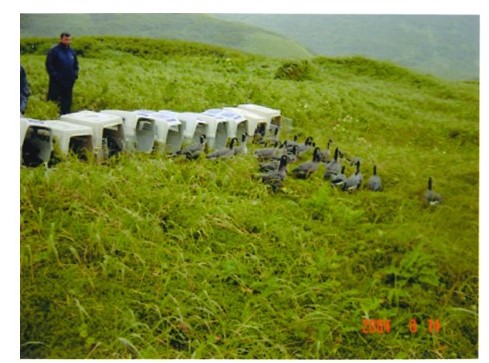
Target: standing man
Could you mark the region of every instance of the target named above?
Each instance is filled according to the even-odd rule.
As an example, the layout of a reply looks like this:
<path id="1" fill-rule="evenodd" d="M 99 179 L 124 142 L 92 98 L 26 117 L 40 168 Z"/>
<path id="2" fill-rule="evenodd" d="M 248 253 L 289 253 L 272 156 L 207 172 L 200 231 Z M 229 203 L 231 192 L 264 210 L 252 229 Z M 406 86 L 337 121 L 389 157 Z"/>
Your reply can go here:
<path id="1" fill-rule="evenodd" d="M 64 32 L 60 36 L 60 42 L 49 50 L 46 60 L 46 69 L 49 75 L 49 81 L 48 100 L 54 101 L 59 104 L 61 115 L 66 114 L 71 112 L 72 94 L 74 84 L 78 76 L 78 63 L 75 51 L 70 47 L 71 41 L 71 34 Z"/>

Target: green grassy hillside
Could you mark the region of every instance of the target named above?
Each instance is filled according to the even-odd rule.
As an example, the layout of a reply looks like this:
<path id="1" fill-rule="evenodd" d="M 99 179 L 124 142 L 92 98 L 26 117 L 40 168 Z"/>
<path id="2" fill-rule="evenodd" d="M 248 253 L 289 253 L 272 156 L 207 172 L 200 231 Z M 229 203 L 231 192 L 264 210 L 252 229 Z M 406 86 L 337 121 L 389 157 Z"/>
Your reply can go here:
<path id="1" fill-rule="evenodd" d="M 275 193 L 254 178 L 258 163 L 252 152 L 218 163 L 202 158 L 191 162 L 158 154 L 123 154 L 103 164 L 69 158 L 50 169 L 21 167 L 20 254 L 20 357 L 25 358 L 174 358 L 365 359 L 478 358 L 479 262 L 478 256 L 479 170 L 479 84 L 475 82 L 453 82 L 417 74 L 392 64 L 361 58 L 317 58 L 302 62 L 254 56 L 227 49 L 182 42 L 109 37 L 76 37 L 72 46 L 79 50 L 80 76 L 74 90 L 74 110 L 130 109 L 168 109 L 178 111 L 198 111 L 250 102 L 280 109 L 290 125 L 282 130 L 281 139 L 311 136 L 324 149 L 329 138 L 343 151 L 363 158 L 362 171 L 367 180 L 375 163 L 385 188 L 377 194 L 364 189 L 349 194 L 333 188 L 323 179 L 324 165 L 308 180 L 296 180 L 289 174 L 282 189 Z M 45 52 L 55 39 L 21 39 L 21 58 L 32 89 L 26 116 L 39 119 L 58 118 L 55 105 L 45 101 L 48 77 L 44 69 Z M 435 208 L 425 205 L 423 197 L 429 175 L 434 179 L 434 189 L 443 196 L 443 203 Z M 367 318 L 382 327 L 389 322 L 389 332 L 362 331 Z"/>
<path id="2" fill-rule="evenodd" d="M 221 19 L 257 26 L 275 32 L 298 42 L 316 54 L 331 56 L 346 56 L 359 55 L 392 61 L 420 72 L 433 74 L 450 79 L 479 79 L 479 17 L 467 15 L 342 15 L 320 14 L 215 14 Z"/>
<path id="3" fill-rule="evenodd" d="M 241 51 L 275 57 L 286 57 L 307 58 L 312 55 L 300 44 L 275 33 L 250 25 L 225 21 L 207 14 L 20 14 L 20 31 L 21 37 L 57 37 L 63 31 L 69 31 L 76 37 L 83 35 L 111 35 L 153 38 L 179 39 L 204 43 L 233 48 Z"/>

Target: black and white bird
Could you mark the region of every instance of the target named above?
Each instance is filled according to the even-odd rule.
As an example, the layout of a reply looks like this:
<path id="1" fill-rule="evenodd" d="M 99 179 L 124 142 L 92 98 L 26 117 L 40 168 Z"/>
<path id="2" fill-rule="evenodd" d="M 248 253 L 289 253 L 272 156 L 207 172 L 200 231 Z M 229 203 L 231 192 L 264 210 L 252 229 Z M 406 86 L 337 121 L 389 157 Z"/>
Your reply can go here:
<path id="1" fill-rule="evenodd" d="M 279 149 L 279 145 L 279 141 L 275 141 L 277 142 L 274 142 L 274 146 L 275 147 L 258 149 L 254 151 L 254 155 L 260 160 L 268 160 L 273 158 L 277 153 Z M 280 146 L 281 147 L 283 147 L 284 146 Z"/>
<path id="2" fill-rule="evenodd" d="M 310 150 L 313 146 L 314 148 L 313 140 L 312 136 L 308 136 L 305 140 L 303 144 L 298 144 L 297 147 L 297 153 L 299 157 L 303 154 Z"/>
<path id="3" fill-rule="evenodd" d="M 441 203 L 442 199 L 440 194 L 432 190 L 432 179 L 430 176 L 428 179 L 428 186 L 427 191 L 426 191 L 424 196 L 426 201 L 429 205 L 437 205 Z"/>
<path id="4" fill-rule="evenodd" d="M 278 170 L 273 170 L 266 173 L 262 173 L 257 176 L 262 180 L 262 182 L 267 184 L 271 186 L 273 191 L 277 191 L 282 185 L 287 175 L 287 159 L 286 155 L 282 155 L 279 166 Z"/>
<path id="5" fill-rule="evenodd" d="M 343 165 L 341 169 L 340 173 L 337 174 L 332 176 L 331 178 L 331 182 L 332 186 L 339 187 L 343 185 L 346 179 L 345 170 L 345 166 Z"/>
<path id="6" fill-rule="evenodd" d="M 207 155 L 207 159 L 213 159 L 211 160 L 229 158 L 234 156 L 234 145 L 237 140 L 237 138 L 232 138 L 230 142 L 229 146 L 230 147 L 217 150 Z"/>
<path id="7" fill-rule="evenodd" d="M 327 144 L 327 148 L 325 149 L 320 151 L 320 161 L 323 162 L 329 162 L 331 159 L 331 153 L 330 148 L 332 141 L 333 140 L 329 139 Z"/>
<path id="8" fill-rule="evenodd" d="M 363 176 L 360 170 L 360 163 L 359 160 L 356 164 L 356 169 L 355 173 L 346 179 L 343 185 L 343 190 L 351 192 L 360 188 L 363 178 Z"/>
<path id="9" fill-rule="evenodd" d="M 382 183 L 381 179 L 377 174 L 377 169 L 375 164 L 373 167 L 373 175 L 369 178 L 368 183 L 368 188 L 372 191 L 380 191 L 382 187 Z"/>
<path id="10" fill-rule="evenodd" d="M 185 149 L 177 151 L 175 154 L 178 155 L 185 155 L 187 159 L 196 159 L 201 155 L 205 148 L 206 142 L 206 135 L 202 134 L 199 138 L 199 142 L 196 143 L 188 146 Z"/>
<path id="11" fill-rule="evenodd" d="M 295 176 L 296 177 L 300 179 L 306 179 L 310 177 L 318 168 L 320 164 L 320 148 L 316 147 L 313 152 L 313 156 L 312 161 L 306 162 L 301 164 L 294 169 L 292 171 Z"/>
<path id="12" fill-rule="evenodd" d="M 335 150 L 334 157 L 331 161 L 326 163 L 326 170 L 324 176 L 325 179 L 330 180 L 332 179 L 332 177 L 340 172 L 340 165 L 338 161 L 339 150 L 336 146 Z"/>
<path id="13" fill-rule="evenodd" d="M 287 156 L 287 160 L 288 164 L 293 163 L 295 163 L 298 159 L 298 149 L 297 145 L 294 145 L 291 150 L 287 150 L 287 151 L 285 155 Z"/>

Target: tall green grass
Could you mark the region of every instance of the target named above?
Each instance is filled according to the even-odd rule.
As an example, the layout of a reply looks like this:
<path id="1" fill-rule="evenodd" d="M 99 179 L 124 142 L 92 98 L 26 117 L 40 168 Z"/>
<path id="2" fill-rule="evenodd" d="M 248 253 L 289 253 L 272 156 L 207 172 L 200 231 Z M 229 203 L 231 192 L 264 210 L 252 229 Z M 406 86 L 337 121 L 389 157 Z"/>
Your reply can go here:
<path id="1" fill-rule="evenodd" d="M 80 77 L 74 89 L 74 109 L 169 109 L 179 111 L 196 111 L 251 102 L 277 108 L 292 121 L 292 128 L 283 131 L 282 138 L 311 136 L 324 149 L 328 139 L 350 155 L 363 157 L 362 171 L 367 179 L 375 163 L 385 188 L 378 194 L 363 189 L 351 194 L 332 189 L 323 179 L 324 165 L 308 180 L 295 180 L 289 176 L 280 192 L 274 193 L 251 176 L 257 172 L 257 162 L 252 154 L 218 162 L 202 159 L 190 162 L 161 155 L 123 154 L 103 164 L 69 158 L 50 169 L 21 167 L 20 263 L 21 267 L 21 358 L 268 358 L 311 359 L 474 358 L 478 356 L 478 202 L 479 99 L 477 83 L 449 82 L 413 73 L 394 65 L 361 58 L 318 58 L 301 64 L 305 77 L 291 79 L 279 72 L 294 62 L 246 55 L 231 51 L 181 42 L 102 37 L 77 39 L 72 46 L 87 49 L 80 58 Z M 21 62 L 26 68 L 32 92 L 26 116 L 41 119 L 57 119 L 57 108 L 45 100 L 47 85 L 43 53 L 50 39 L 27 39 L 21 41 Z M 391 333 L 362 334 L 362 318 L 391 320 Z M 445 199 L 437 208 L 427 207 L 422 199 L 428 175 L 434 178 L 434 187 Z M 441 321 L 440 333 L 428 333 L 428 319 Z M 415 318 L 419 331 L 411 333 L 408 325 Z"/>

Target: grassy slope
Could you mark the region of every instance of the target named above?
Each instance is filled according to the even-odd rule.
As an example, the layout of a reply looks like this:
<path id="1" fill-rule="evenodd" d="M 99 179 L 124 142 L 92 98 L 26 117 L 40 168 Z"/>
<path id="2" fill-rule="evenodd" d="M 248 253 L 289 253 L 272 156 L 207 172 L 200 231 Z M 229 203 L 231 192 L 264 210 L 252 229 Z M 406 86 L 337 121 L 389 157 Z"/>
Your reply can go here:
<path id="1" fill-rule="evenodd" d="M 215 163 L 204 159 L 189 163 L 156 155 L 127 154 L 105 165 L 68 160 L 49 170 L 21 168 L 21 356 L 60 358 L 416 358 L 474 358 L 478 352 L 478 83 L 446 82 L 415 74 L 395 66 L 359 58 L 317 58 L 304 64 L 301 82 L 274 78 L 283 61 L 244 55 L 228 50 L 178 42 L 85 37 L 74 42 L 86 56 L 80 58 L 80 78 L 75 87 L 75 109 L 138 108 L 202 111 L 208 108 L 251 102 L 278 108 L 294 122 L 284 137 L 312 135 L 323 148 L 329 138 L 345 150 L 364 158 L 363 174 L 368 177 L 375 162 L 386 189 L 376 195 L 363 190 L 350 195 L 331 189 L 322 179 L 323 168 L 308 181 L 287 179 L 283 190 L 275 195 L 251 178 L 257 164 L 252 155 Z M 50 40 L 23 41 L 23 61 L 33 90 L 26 116 L 44 119 L 57 118 L 54 106 L 44 101 L 47 84 L 43 54 Z M 391 319 L 391 334 L 362 334 L 362 321 L 364 317 Z M 422 202 L 427 176 L 433 176 L 435 189 L 444 195 L 444 204 L 435 209 L 425 207 Z M 427 319 L 439 319 L 442 326 L 440 334 L 427 333 Z M 419 322 L 419 331 L 412 335 L 408 329 L 411 318 Z"/>
<path id="2" fill-rule="evenodd" d="M 311 14 L 305 15 L 291 14 L 216 14 L 220 18 L 233 21 L 238 21 L 272 31 L 299 42 L 316 54 L 331 56 L 341 56 L 362 55 L 379 59 L 387 59 L 420 72 L 433 74 L 450 79 L 479 79 L 479 16 L 421 15 L 345 15 Z"/>
<path id="3" fill-rule="evenodd" d="M 155 38 L 177 39 L 193 41 L 233 48 L 241 51 L 277 57 L 288 57 L 307 58 L 312 55 L 300 44 L 277 34 L 254 26 L 240 23 L 229 22 L 206 14 L 20 14 L 21 37 L 55 37 L 64 29 L 71 32 L 74 37 L 85 35 L 113 35 Z"/>

